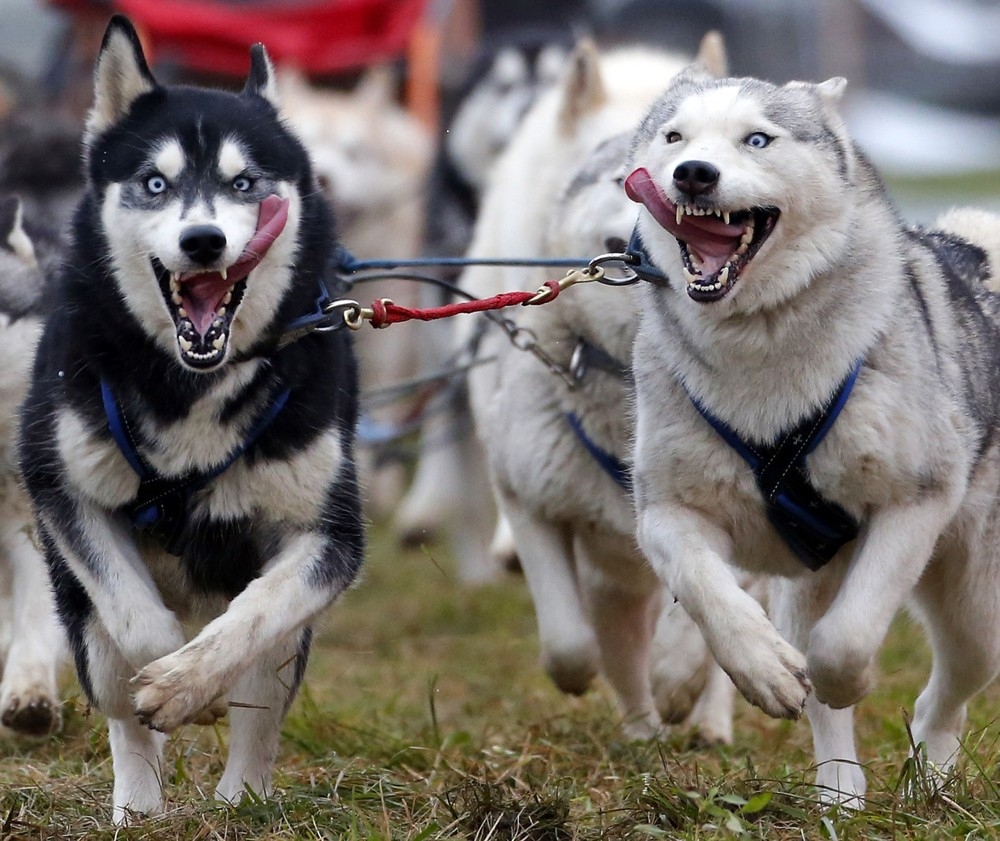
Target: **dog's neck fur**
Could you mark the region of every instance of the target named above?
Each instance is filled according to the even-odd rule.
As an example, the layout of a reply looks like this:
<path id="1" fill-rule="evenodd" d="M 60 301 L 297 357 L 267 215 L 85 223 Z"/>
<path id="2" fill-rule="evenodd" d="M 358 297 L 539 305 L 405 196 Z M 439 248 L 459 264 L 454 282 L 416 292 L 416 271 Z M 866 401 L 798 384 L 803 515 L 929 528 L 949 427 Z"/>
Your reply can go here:
<path id="1" fill-rule="evenodd" d="M 864 244 L 864 231 L 900 227 L 895 212 L 885 199 L 853 210 L 850 223 L 856 229 L 855 250 L 849 255 L 831 255 L 827 266 L 811 272 L 806 264 L 792 269 L 807 272 L 805 285 L 785 302 L 746 313 L 739 309 L 739 301 L 722 302 L 729 313 L 720 313 L 717 304 L 705 306 L 691 301 L 681 283 L 667 289 L 648 285 L 646 300 L 663 326 L 662 351 L 672 369 L 701 404 L 745 436 L 755 440 L 771 440 L 823 404 L 858 359 L 863 359 L 887 327 L 898 290 L 886 287 L 885 277 L 900 277 L 899 266 L 888 266 L 884 276 L 872 277 L 854 268 L 866 262 L 858 257 L 859 251 L 874 248 L 874 241 Z M 677 244 L 648 218 L 642 229 L 655 263 L 676 261 Z M 785 267 L 762 261 L 740 283 L 746 285 L 770 282 L 768 275 L 784 272 Z M 879 260 L 899 260 L 899 256 L 879 254 Z M 771 394 L 771 399 L 762 402 L 760 395 Z"/>

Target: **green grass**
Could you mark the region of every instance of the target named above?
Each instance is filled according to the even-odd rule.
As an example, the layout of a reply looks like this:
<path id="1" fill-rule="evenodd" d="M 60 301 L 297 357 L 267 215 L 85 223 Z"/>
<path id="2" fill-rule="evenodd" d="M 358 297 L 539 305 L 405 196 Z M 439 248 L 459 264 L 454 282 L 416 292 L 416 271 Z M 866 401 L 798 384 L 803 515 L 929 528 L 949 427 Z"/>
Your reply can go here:
<path id="1" fill-rule="evenodd" d="M 858 711 L 859 744 L 869 777 L 870 807 L 862 814 L 822 811 L 813 792 L 808 724 L 773 721 L 739 701 L 734 746 L 694 752 L 681 731 L 654 745 L 623 742 L 608 688 L 599 686 L 583 698 L 562 697 L 538 668 L 533 613 L 523 580 L 513 576 L 495 585 L 470 590 L 455 582 L 448 559 L 432 548 L 400 553 L 376 531 L 364 581 L 329 612 L 318 638 L 304 688 L 286 723 L 283 751 L 276 776 L 277 796 L 265 802 L 252 797 L 237 808 L 220 807 L 210 799 L 225 755 L 228 727 L 184 728 L 168 744 L 166 768 L 169 812 L 132 828 L 110 828 L 111 765 L 103 722 L 68 684 L 64 731 L 52 741 L 33 743 L 4 741 L 0 761 L 0 841 L 10 838 L 79 839 L 469 839 L 506 841 L 681 838 L 842 839 L 1000 838 L 995 689 L 974 703 L 966 755 L 943 794 L 923 792 L 914 784 L 905 714 L 925 677 L 929 659 L 917 628 L 904 619 L 897 623 L 885 652 L 880 686 Z"/>

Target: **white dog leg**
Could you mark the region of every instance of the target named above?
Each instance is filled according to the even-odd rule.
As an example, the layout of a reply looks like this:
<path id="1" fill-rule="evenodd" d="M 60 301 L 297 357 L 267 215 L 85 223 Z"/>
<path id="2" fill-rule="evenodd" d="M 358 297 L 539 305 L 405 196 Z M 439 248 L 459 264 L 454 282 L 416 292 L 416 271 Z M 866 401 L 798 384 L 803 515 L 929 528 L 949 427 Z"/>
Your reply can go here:
<path id="1" fill-rule="evenodd" d="M 866 781 L 864 771 L 858 761 L 855 744 L 853 707 L 834 709 L 818 701 L 813 695 L 806 701 L 806 712 L 812 731 L 817 770 L 816 784 L 820 801 L 855 809 L 863 808 L 866 789 Z"/>
<path id="2" fill-rule="evenodd" d="M 826 803 L 837 803 L 850 808 L 863 808 L 866 783 L 864 772 L 859 763 L 855 745 L 852 707 L 834 710 L 811 695 L 807 700 L 805 710 L 811 726 L 817 772 L 816 783 L 820 800 Z M 843 561 L 835 560 L 822 570 L 805 574 L 797 579 L 772 579 L 769 592 L 769 603 L 774 622 L 785 638 L 800 647 L 804 647 L 817 620 L 827 609 L 841 583 L 846 565 Z"/>
<path id="3" fill-rule="evenodd" d="M 295 634 L 277 646 L 250 669 L 238 682 L 231 692 L 230 711 L 230 747 L 224 773 L 216 790 L 216 799 L 230 803 L 238 803 L 247 787 L 262 798 L 272 794 L 272 774 L 280 743 L 281 725 L 300 680 L 308 645 L 300 645 L 301 634 Z"/>
<path id="4" fill-rule="evenodd" d="M 533 600 L 538 628 L 542 664 L 546 672 L 563 692 L 581 694 L 586 691 L 598 670 L 598 650 L 597 641 L 579 594 L 569 535 L 564 531 L 526 510 L 515 501 L 505 498 L 502 503 L 504 513 L 510 523 L 526 580 Z"/>
<path id="5" fill-rule="evenodd" d="M 691 713 L 708 680 L 707 662 L 712 659 L 700 630 L 670 593 L 664 591 L 662 598 L 664 605 L 657 620 L 650 652 L 650 669 L 652 689 L 657 709 L 664 722 L 674 724 L 684 721 Z"/>
<path id="6" fill-rule="evenodd" d="M 66 654 L 65 635 L 58 621 L 44 562 L 28 536 L 25 525 L 29 516 L 26 504 L 22 517 L 4 521 L 8 527 L 1 545 L 10 569 L 10 637 L 0 690 L 0 714 L 4 725 L 23 734 L 39 736 L 58 730 L 61 720 L 56 673 Z"/>
<path id="7" fill-rule="evenodd" d="M 164 807 L 162 780 L 162 752 L 167 736 L 142 726 L 134 715 L 124 718 L 108 718 L 109 738 L 112 755 L 114 777 L 113 800 L 113 822 L 120 825 L 132 822 L 144 815 L 153 815 L 161 813 Z"/>
<path id="8" fill-rule="evenodd" d="M 829 609 L 811 630 L 808 649 L 808 669 L 819 699 L 835 707 L 851 706 L 865 696 L 874 682 L 875 660 L 892 620 L 919 580 L 945 524 L 953 515 L 953 507 L 938 497 L 932 497 L 920 505 L 883 510 L 874 517 L 853 558 L 842 583 Z"/>
<path id="9" fill-rule="evenodd" d="M 933 653 L 933 667 L 929 681 L 917 700 L 912 728 L 914 740 L 925 745 L 927 761 L 940 773 L 948 772 L 956 759 L 966 719 L 966 702 L 992 680 L 1000 667 L 1000 629 L 997 624 L 995 579 L 998 567 L 973 557 L 968 563 L 984 565 L 974 574 L 959 574 L 951 558 L 941 557 L 927 574 L 917 589 L 914 610 L 926 628 Z"/>
<path id="10" fill-rule="evenodd" d="M 730 538 L 700 513 L 681 506 L 648 504 L 639 510 L 638 531 L 640 545 L 670 591 L 674 593 L 686 611 L 699 626 L 712 653 L 746 699 L 774 717 L 798 718 L 810 688 L 805 668 L 805 657 L 778 634 L 759 602 L 743 590 L 726 560 L 731 556 Z"/>
<path id="11" fill-rule="evenodd" d="M 624 567 L 620 540 L 600 541 L 588 535 L 587 539 L 577 538 L 574 543 L 581 592 L 592 619 L 600 654 L 602 674 L 615 690 L 624 719 L 623 729 L 626 737 L 634 739 L 653 739 L 662 731 L 662 723 L 654 705 L 650 682 L 649 651 L 653 627 L 660 604 L 658 582 L 643 569 L 643 561 L 637 557 L 632 576 Z"/>
<path id="12" fill-rule="evenodd" d="M 736 692 L 736 687 L 728 676 L 714 660 L 706 648 L 706 660 L 703 670 L 708 678 L 685 724 L 694 731 L 697 741 L 705 745 L 727 745 L 733 742 L 733 711 Z"/>

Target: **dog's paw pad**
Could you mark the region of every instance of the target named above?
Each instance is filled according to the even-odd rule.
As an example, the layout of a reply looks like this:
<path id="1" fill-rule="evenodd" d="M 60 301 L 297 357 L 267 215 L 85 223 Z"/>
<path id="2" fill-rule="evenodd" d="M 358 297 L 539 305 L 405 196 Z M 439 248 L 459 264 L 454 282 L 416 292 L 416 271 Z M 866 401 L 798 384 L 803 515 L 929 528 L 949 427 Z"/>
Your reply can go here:
<path id="1" fill-rule="evenodd" d="M 55 700 L 42 696 L 29 699 L 22 703 L 20 697 L 14 696 L 10 700 L 0 716 L 0 722 L 11 730 L 22 735 L 36 737 L 43 737 L 58 731 L 61 725 L 60 704 Z"/>

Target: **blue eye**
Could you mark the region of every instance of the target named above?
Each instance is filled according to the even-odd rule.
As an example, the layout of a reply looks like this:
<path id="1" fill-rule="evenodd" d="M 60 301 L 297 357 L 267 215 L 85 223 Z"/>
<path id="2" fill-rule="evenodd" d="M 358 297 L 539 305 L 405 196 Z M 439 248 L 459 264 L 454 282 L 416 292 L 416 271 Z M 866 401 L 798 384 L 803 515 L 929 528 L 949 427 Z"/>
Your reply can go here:
<path id="1" fill-rule="evenodd" d="M 763 148 L 769 145 L 773 138 L 763 132 L 758 131 L 746 136 L 745 143 L 754 148 Z"/>
<path id="2" fill-rule="evenodd" d="M 250 190 L 253 185 L 253 183 L 251 179 L 245 176 L 237 176 L 232 183 L 232 188 L 240 192 L 246 192 Z"/>
<path id="3" fill-rule="evenodd" d="M 160 194 L 166 191 L 169 185 L 163 175 L 155 174 L 148 178 L 145 185 L 148 192 L 155 195 Z"/>

